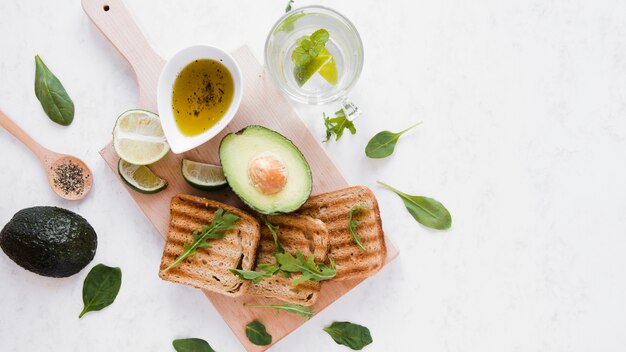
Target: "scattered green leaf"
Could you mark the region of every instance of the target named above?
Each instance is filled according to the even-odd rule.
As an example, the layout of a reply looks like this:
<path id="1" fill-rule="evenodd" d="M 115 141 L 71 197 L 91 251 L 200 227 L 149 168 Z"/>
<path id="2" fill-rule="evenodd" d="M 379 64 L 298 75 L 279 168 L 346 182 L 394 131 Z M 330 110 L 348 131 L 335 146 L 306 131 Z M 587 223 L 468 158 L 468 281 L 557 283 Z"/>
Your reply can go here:
<path id="1" fill-rule="evenodd" d="M 373 342 L 369 329 L 366 327 L 348 322 L 335 322 L 323 329 L 326 332 L 331 336 L 336 343 L 346 346 L 354 350 L 360 350 L 371 343 Z"/>
<path id="2" fill-rule="evenodd" d="M 44 111 L 52 121 L 63 126 L 67 126 L 72 123 L 74 116 L 74 104 L 60 81 L 47 67 L 40 57 L 36 54 L 35 59 L 36 64 L 35 81 L 35 93 L 37 98 L 40 102 Z"/>
<path id="3" fill-rule="evenodd" d="M 336 274 L 335 263 L 331 257 L 329 257 L 330 263 L 330 267 L 329 267 L 322 263 L 317 265 L 314 261 L 314 257 L 311 253 L 307 260 L 299 250 L 295 257 L 288 253 L 275 253 L 274 255 L 281 271 L 293 273 L 300 273 L 303 275 L 293 281 L 291 285 L 296 286 L 306 281 L 320 281 L 332 279 Z"/>
<path id="4" fill-rule="evenodd" d="M 284 32 L 288 33 L 292 31 L 295 27 L 294 28 L 294 23 L 299 19 L 306 15 L 306 14 L 302 12 L 303 13 L 295 13 L 291 15 L 284 19 L 282 23 L 277 27 L 273 33 L 273 35 L 275 35 L 281 32 Z"/>
<path id="5" fill-rule="evenodd" d="M 262 281 L 263 279 L 268 278 L 275 274 L 279 269 L 279 268 L 273 265 L 267 264 L 261 264 L 256 268 L 262 271 L 253 271 L 237 269 L 229 269 L 232 273 L 238 276 L 243 280 L 250 280 L 256 284 Z"/>
<path id="6" fill-rule="evenodd" d="M 283 246 L 282 245 L 279 240 L 278 235 L 279 226 L 277 225 L 271 224 L 268 220 L 264 215 L 263 219 L 266 226 L 267 226 L 271 233 L 275 244 L 275 252 L 281 252 L 281 253 L 285 251 Z"/>
<path id="7" fill-rule="evenodd" d="M 209 343 L 202 339 L 196 338 L 187 338 L 185 339 L 178 339 L 173 341 L 172 344 L 174 348 L 177 352 L 216 352 L 209 344 Z"/>
<path id="8" fill-rule="evenodd" d="M 224 237 L 226 232 L 234 228 L 235 224 L 239 219 L 239 217 L 229 212 L 225 212 L 221 207 L 215 213 L 210 225 L 203 225 L 201 231 L 193 231 L 193 242 L 184 244 L 182 253 L 165 269 L 161 272 L 165 272 L 179 264 L 187 258 L 194 255 L 197 251 L 198 248 L 212 248 L 208 241 L 209 239 L 220 239 Z"/>
<path id="9" fill-rule="evenodd" d="M 285 9 L 285 12 L 288 12 L 292 10 L 292 5 L 294 2 L 294 0 L 289 0 L 289 1 Z"/>
<path id="10" fill-rule="evenodd" d="M 82 293 L 83 297 L 84 307 L 79 316 L 80 319 L 86 313 L 92 311 L 98 311 L 108 306 L 113 303 L 120 289 L 122 277 L 121 269 L 117 267 L 113 268 L 102 264 L 98 264 L 92 268 L 84 280 Z"/>
<path id="11" fill-rule="evenodd" d="M 430 228 L 441 230 L 447 229 L 451 227 L 452 219 L 451 215 L 442 203 L 434 199 L 421 196 L 413 196 L 402 192 L 378 180 L 377 183 L 394 192 L 402 199 L 407 209 L 414 219 L 423 225 Z"/>
<path id="12" fill-rule="evenodd" d="M 326 139 L 322 142 L 327 142 L 334 133 L 335 137 L 335 141 L 338 141 L 342 136 L 345 130 L 348 129 L 353 136 L 356 132 L 356 129 L 353 122 L 348 119 L 343 108 L 335 112 L 335 117 L 331 118 L 324 113 L 324 120 L 326 131 Z"/>
<path id="13" fill-rule="evenodd" d="M 420 122 L 404 130 L 397 133 L 392 132 L 388 131 L 384 131 L 380 132 L 373 137 L 368 143 L 365 150 L 366 155 L 370 158 L 384 158 L 391 155 L 394 151 L 396 144 L 398 140 L 403 134 L 412 129 L 422 123 Z"/>
<path id="14" fill-rule="evenodd" d="M 245 331 L 249 341 L 256 345 L 265 346 L 271 344 L 272 340 L 272 335 L 268 334 L 264 325 L 257 320 L 255 320 L 250 323 L 246 325 Z"/>
<path id="15" fill-rule="evenodd" d="M 354 241 L 362 250 L 366 249 L 363 244 L 360 236 L 356 232 L 356 228 L 360 223 L 360 221 L 354 220 L 353 217 L 358 213 L 363 210 L 369 210 L 369 207 L 362 205 L 354 205 L 351 209 L 349 213 L 348 220 L 348 228 L 352 236 Z"/>
<path id="16" fill-rule="evenodd" d="M 282 310 L 291 313 L 297 314 L 303 317 L 308 320 L 310 318 L 314 315 L 314 311 L 308 308 L 301 305 L 293 304 L 282 304 L 264 305 L 244 304 L 245 307 L 252 308 L 271 308 L 277 311 L 281 311 Z"/>

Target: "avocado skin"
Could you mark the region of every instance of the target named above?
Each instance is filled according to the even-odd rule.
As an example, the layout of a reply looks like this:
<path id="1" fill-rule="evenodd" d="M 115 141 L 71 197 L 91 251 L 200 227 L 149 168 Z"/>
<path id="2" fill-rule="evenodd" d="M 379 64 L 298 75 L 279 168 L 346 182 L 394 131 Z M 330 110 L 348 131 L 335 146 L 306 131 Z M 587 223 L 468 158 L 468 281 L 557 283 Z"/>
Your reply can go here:
<path id="1" fill-rule="evenodd" d="M 20 266 L 39 275 L 53 277 L 67 277 L 79 272 L 94 258 L 97 246 L 97 235 L 91 225 L 81 216 L 68 210 L 56 207 L 39 206 L 23 209 L 16 213 L 0 232 L 0 246 L 7 256 Z"/>

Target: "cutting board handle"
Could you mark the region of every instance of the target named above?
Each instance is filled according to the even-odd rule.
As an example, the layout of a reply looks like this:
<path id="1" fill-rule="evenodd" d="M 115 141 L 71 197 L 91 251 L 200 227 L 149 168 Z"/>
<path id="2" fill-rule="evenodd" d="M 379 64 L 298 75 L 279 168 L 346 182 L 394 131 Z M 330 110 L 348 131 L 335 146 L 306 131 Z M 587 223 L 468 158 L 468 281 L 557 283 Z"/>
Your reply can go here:
<path id="1" fill-rule="evenodd" d="M 94 23 L 127 60 L 135 71 L 139 87 L 139 101 L 142 107 L 156 112 L 156 88 L 159 75 L 165 62 L 154 50 L 149 43 L 126 6 L 123 0 L 82 0 L 82 5 L 84 10 Z"/>

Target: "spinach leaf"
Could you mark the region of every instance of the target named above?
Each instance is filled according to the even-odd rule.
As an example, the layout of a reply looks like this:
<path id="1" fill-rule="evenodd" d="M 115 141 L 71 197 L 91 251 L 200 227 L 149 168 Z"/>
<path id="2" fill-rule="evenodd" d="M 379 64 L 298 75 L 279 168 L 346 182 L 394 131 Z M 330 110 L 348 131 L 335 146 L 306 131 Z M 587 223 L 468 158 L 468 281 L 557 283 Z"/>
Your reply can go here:
<path id="1" fill-rule="evenodd" d="M 402 131 L 395 133 L 388 131 L 384 131 L 380 132 L 373 137 L 368 143 L 365 150 L 366 155 L 370 158 L 384 158 L 391 155 L 394 151 L 396 144 L 398 140 L 403 134 L 412 129 L 422 123 L 420 122 Z"/>
<path id="2" fill-rule="evenodd" d="M 326 331 L 331 336 L 336 343 L 346 346 L 354 350 L 359 350 L 373 342 L 369 329 L 366 327 L 348 322 L 335 322 L 322 330 Z"/>
<path id="3" fill-rule="evenodd" d="M 108 306 L 113 303 L 120 289 L 122 277 L 121 269 L 117 267 L 113 268 L 102 264 L 98 264 L 91 269 L 84 281 L 83 288 L 83 296 L 84 308 L 78 317 L 80 318 L 89 311 L 98 311 Z"/>
<path id="4" fill-rule="evenodd" d="M 201 231 L 193 231 L 193 243 L 185 243 L 183 247 L 183 252 L 166 268 L 161 272 L 165 272 L 169 270 L 182 262 L 187 258 L 194 255 L 197 251 L 198 248 L 212 248 L 208 241 L 210 239 L 220 239 L 224 237 L 226 232 L 234 228 L 235 224 L 239 219 L 239 217 L 229 212 L 225 212 L 221 207 L 215 213 L 210 225 L 203 225 Z"/>
<path id="5" fill-rule="evenodd" d="M 313 316 L 314 312 L 310 309 L 301 305 L 293 304 L 282 304 L 264 305 L 244 304 L 245 307 L 252 308 L 272 308 L 278 311 L 282 310 L 291 313 L 297 314 L 303 317 L 307 320 Z"/>
<path id="6" fill-rule="evenodd" d="M 353 219 L 354 215 L 355 215 L 362 210 L 369 210 L 369 207 L 362 205 L 354 205 L 351 209 L 349 213 L 348 220 L 348 228 L 352 236 L 354 241 L 362 250 L 366 249 L 363 244 L 360 237 L 356 232 L 356 228 L 360 222 Z"/>
<path id="7" fill-rule="evenodd" d="M 243 280 L 252 280 L 256 284 L 262 281 L 263 279 L 268 278 L 275 274 L 279 269 L 279 268 L 273 265 L 265 264 L 261 264 L 256 268 L 262 271 L 254 271 L 238 269 L 229 269 L 232 273 L 238 276 Z"/>
<path id="8" fill-rule="evenodd" d="M 285 12 L 288 12 L 292 10 L 292 5 L 294 2 L 294 0 L 289 0 L 289 1 L 285 9 Z"/>
<path id="9" fill-rule="evenodd" d="M 172 344 L 174 348 L 177 352 L 216 352 L 209 344 L 209 343 L 202 339 L 196 338 L 187 338 L 185 339 L 178 339 L 173 341 Z"/>
<path id="10" fill-rule="evenodd" d="M 265 346 L 271 344 L 272 340 L 272 335 L 268 334 L 264 325 L 257 320 L 255 320 L 250 323 L 246 325 L 245 331 L 249 341 L 256 345 Z"/>
<path id="11" fill-rule="evenodd" d="M 421 196 L 414 196 L 406 194 L 378 180 L 377 183 L 392 191 L 401 197 L 407 209 L 414 219 L 423 225 L 430 228 L 441 230 L 447 229 L 451 227 L 452 220 L 451 215 L 442 203 L 434 199 Z"/>
<path id="12" fill-rule="evenodd" d="M 335 117 L 331 118 L 324 113 L 324 122 L 326 130 L 326 139 L 322 142 L 327 142 L 334 133 L 336 137 L 334 141 L 338 141 L 343 135 L 345 129 L 348 129 L 353 136 L 356 132 L 356 129 L 353 122 L 348 119 L 343 108 L 335 112 Z"/>
<path id="13" fill-rule="evenodd" d="M 292 286 L 296 286 L 308 280 L 315 281 L 320 281 L 332 279 L 336 276 L 336 271 L 335 264 L 332 258 L 329 256 L 330 263 L 330 267 L 327 267 L 324 263 L 316 264 L 314 261 L 314 257 L 311 253 L 307 260 L 299 250 L 295 257 L 288 253 L 275 253 L 274 255 L 280 270 L 284 272 L 295 273 L 300 273 L 303 275 L 292 282 Z"/>
<path id="14" fill-rule="evenodd" d="M 36 66 L 35 79 L 35 93 L 37 98 L 40 102 L 45 112 L 52 121 L 64 126 L 68 126 L 72 123 L 74 116 L 74 104 L 59 80 L 47 67 L 37 54 L 35 57 Z"/>

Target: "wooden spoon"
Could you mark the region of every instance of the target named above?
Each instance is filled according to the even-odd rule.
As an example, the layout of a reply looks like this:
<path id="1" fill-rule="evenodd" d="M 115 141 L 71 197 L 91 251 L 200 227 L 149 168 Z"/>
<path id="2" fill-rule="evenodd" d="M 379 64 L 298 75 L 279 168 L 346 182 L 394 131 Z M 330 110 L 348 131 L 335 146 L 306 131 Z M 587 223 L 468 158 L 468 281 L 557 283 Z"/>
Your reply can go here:
<path id="1" fill-rule="evenodd" d="M 50 186 L 55 193 L 61 197 L 68 200 L 79 200 L 85 197 L 92 187 L 93 179 L 91 171 L 83 161 L 76 157 L 70 155 L 57 153 L 49 150 L 43 147 L 28 135 L 7 116 L 0 110 L 0 125 L 24 144 L 37 156 L 46 172 Z M 68 185 L 68 179 L 75 182 Z"/>

